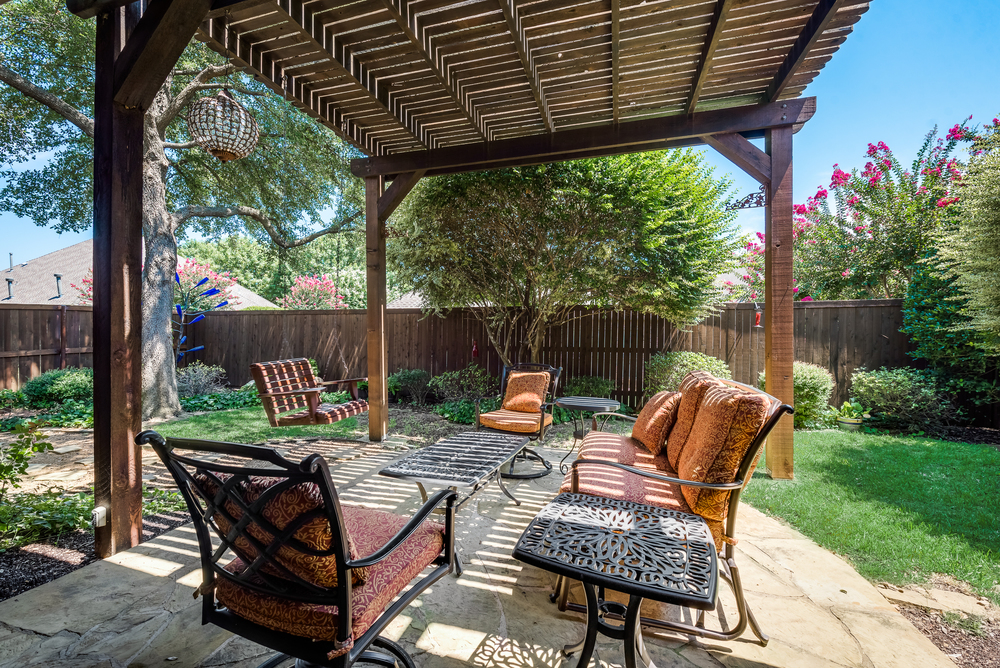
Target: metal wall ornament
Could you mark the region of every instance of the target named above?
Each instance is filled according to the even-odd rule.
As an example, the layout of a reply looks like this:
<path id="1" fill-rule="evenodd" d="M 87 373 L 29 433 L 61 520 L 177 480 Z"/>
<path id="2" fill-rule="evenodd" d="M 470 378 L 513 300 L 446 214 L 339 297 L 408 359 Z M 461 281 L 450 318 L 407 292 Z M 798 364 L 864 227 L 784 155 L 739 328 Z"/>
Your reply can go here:
<path id="1" fill-rule="evenodd" d="M 761 185 L 758 191 L 750 194 L 740 199 L 731 202 L 725 205 L 725 210 L 730 211 L 744 209 L 764 207 L 767 203 L 767 189 L 765 185 Z"/>
<path id="2" fill-rule="evenodd" d="M 251 114 L 235 100 L 227 89 L 223 89 L 218 95 L 202 97 L 191 104 L 187 116 L 188 127 L 194 141 L 202 148 L 223 162 L 244 158 L 253 151 L 259 141 L 259 131 L 257 123 Z"/>

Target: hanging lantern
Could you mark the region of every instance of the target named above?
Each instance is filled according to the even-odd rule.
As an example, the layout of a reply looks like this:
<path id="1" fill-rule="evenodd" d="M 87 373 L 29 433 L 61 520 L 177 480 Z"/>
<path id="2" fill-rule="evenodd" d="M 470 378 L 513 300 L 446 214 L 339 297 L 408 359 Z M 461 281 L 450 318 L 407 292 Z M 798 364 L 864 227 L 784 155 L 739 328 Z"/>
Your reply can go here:
<path id="1" fill-rule="evenodd" d="M 228 90 L 223 89 L 218 95 L 200 98 L 191 104 L 187 117 L 188 127 L 194 141 L 202 148 L 223 162 L 244 158 L 252 152 L 259 140 L 259 131 L 255 119 L 236 101 Z"/>
<path id="2" fill-rule="evenodd" d="M 753 327 L 758 329 L 762 327 L 761 322 L 762 310 L 755 302 L 755 321 Z"/>

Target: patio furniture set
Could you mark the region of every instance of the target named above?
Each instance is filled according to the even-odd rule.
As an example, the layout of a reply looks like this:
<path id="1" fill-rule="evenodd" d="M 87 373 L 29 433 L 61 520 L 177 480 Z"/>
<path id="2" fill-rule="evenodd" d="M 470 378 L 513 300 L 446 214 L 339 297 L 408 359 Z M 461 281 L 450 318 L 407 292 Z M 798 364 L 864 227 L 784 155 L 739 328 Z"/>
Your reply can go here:
<path id="1" fill-rule="evenodd" d="M 414 666 L 404 649 L 379 634 L 417 596 L 449 572 L 463 573 L 455 545 L 455 513 L 493 480 L 516 505 L 521 504 L 503 484 L 504 477 L 524 478 L 550 474 L 552 466 L 526 445 L 543 438 L 556 403 L 571 410 L 617 409 L 617 401 L 576 398 L 555 399 L 560 370 L 538 364 L 504 368 L 501 409 L 476 415 L 476 431 L 450 437 L 383 466 L 379 474 L 416 483 L 424 503 L 410 519 L 374 509 L 341 505 L 325 459 L 316 454 L 294 463 L 265 447 L 185 439 L 167 439 L 150 430 L 137 435 L 137 442 L 150 444 L 174 477 L 194 520 L 202 560 L 203 623 L 212 623 L 279 652 L 262 666 L 274 667 L 294 656 L 297 666 L 349 666 L 361 661 L 388 666 Z M 749 624 L 763 645 L 767 640 L 746 605 L 733 549 L 738 499 L 756 464 L 768 432 L 790 407 L 754 388 L 696 372 L 686 377 L 679 391 L 654 395 L 636 417 L 596 410 L 589 433 L 582 423 L 574 434 L 582 443 L 577 459 L 568 468 L 559 494 L 530 521 L 513 550 L 513 557 L 557 575 L 552 600 L 562 610 L 582 610 L 587 616 L 583 641 L 563 648 L 567 657 L 579 652 L 578 666 L 588 666 L 599 633 L 623 640 L 627 667 L 651 662 L 642 640 L 641 625 L 720 639 L 738 638 Z M 323 405 L 307 360 L 254 364 L 253 374 L 271 424 L 332 422 L 365 409 L 350 378 L 352 401 L 336 406 Z M 717 631 L 704 627 L 704 612 L 717 606 L 719 571 L 735 594 L 740 619 L 732 629 Z M 644 618 L 639 613 L 643 598 L 700 610 L 696 624 Z M 634 422 L 630 436 L 603 430 L 609 419 Z M 587 604 L 569 602 L 570 582 L 581 582 Z M 535 463 L 529 472 L 515 472 L 516 459 Z M 629 596 L 627 605 L 609 599 L 609 590 Z M 443 488 L 429 496 L 427 486 Z"/>

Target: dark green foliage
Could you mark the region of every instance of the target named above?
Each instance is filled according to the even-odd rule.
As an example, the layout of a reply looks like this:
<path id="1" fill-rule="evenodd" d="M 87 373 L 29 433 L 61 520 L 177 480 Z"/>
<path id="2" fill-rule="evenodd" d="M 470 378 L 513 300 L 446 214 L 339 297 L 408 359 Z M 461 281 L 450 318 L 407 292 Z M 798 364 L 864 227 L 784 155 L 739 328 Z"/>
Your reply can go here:
<path id="1" fill-rule="evenodd" d="M 401 369 L 389 376 L 387 383 L 388 390 L 394 392 L 398 397 L 402 395 L 409 396 L 411 400 L 419 405 L 424 405 L 430 389 L 429 384 L 431 377 L 430 373 L 421 369 Z"/>
<path id="2" fill-rule="evenodd" d="M 678 351 L 674 352 L 657 353 L 652 356 L 645 368 L 645 382 L 647 395 L 652 395 L 664 390 L 677 391 L 684 377 L 693 371 L 706 371 L 719 378 L 731 379 L 731 373 L 727 363 L 714 357 L 691 351 Z"/>
<path id="3" fill-rule="evenodd" d="M 5 414 L 24 405 L 25 401 L 23 393 L 19 391 L 10 389 L 0 389 L 0 414 Z"/>
<path id="4" fill-rule="evenodd" d="M 45 440 L 45 436 L 41 429 L 42 423 L 37 421 L 25 421 L 13 427 L 15 438 L 11 441 L 0 442 L 0 507 L 6 504 L 6 497 L 10 490 L 20 487 L 21 479 L 25 473 L 31 458 L 36 454 L 53 449 L 51 443 Z"/>
<path id="5" fill-rule="evenodd" d="M 248 391 L 242 390 L 238 391 L 208 394 L 181 398 L 180 402 L 183 409 L 189 412 L 214 411 L 235 409 L 262 405 L 255 389 Z"/>
<path id="6" fill-rule="evenodd" d="M 22 392 L 28 405 L 34 408 L 47 408 L 53 404 L 68 400 L 93 401 L 93 369 L 57 369 L 42 374 L 24 384 Z"/>
<path id="7" fill-rule="evenodd" d="M 73 531 L 90 529 L 94 499 L 93 492 L 67 492 L 61 489 L 54 488 L 38 493 L 20 494 L 12 498 L 10 504 L 0 504 L 0 551 L 61 535 Z M 143 491 L 143 515 L 147 516 L 171 512 L 185 512 L 186 506 L 180 493 L 175 491 L 146 487 Z"/>
<path id="8" fill-rule="evenodd" d="M 794 428 L 818 428 L 827 426 L 828 420 L 824 419 L 830 408 L 829 402 L 835 386 L 833 377 L 825 368 L 805 362 L 795 361 L 793 365 L 794 419 Z M 760 371 L 757 384 L 761 389 L 765 389 L 765 371 Z"/>
<path id="9" fill-rule="evenodd" d="M 93 428 L 93 404 L 92 400 L 83 401 L 79 400 L 68 399 L 59 404 L 50 404 L 44 411 L 31 418 L 15 417 L 0 419 L 0 432 L 15 430 L 19 426 L 34 421 L 41 422 L 48 426 L 63 428 Z"/>
<path id="10" fill-rule="evenodd" d="M 435 406 L 434 411 L 439 415 L 452 422 L 471 425 L 475 424 L 476 405 L 474 400 L 463 399 L 456 401 L 447 401 Z M 558 407 L 553 407 L 553 424 L 556 425 L 572 421 L 573 417 L 572 413 Z M 502 403 L 498 396 L 481 400 L 479 412 L 484 413 L 499 409 Z"/>
<path id="11" fill-rule="evenodd" d="M 463 369 L 444 373 L 432 378 L 429 382 L 429 388 L 434 392 L 445 402 L 454 402 L 464 400 L 473 400 L 497 394 L 498 390 L 498 380 L 479 366 L 473 364 Z"/>
<path id="12" fill-rule="evenodd" d="M 578 376 L 567 382 L 562 391 L 562 396 L 572 396 L 593 397 L 610 398 L 615 389 L 615 385 L 614 381 L 596 376 Z"/>
<path id="13" fill-rule="evenodd" d="M 955 409 L 939 390 L 933 379 L 926 373 L 910 368 L 883 368 L 872 371 L 856 370 L 852 376 L 851 395 L 872 413 L 871 426 L 906 432 L 923 432 L 929 434 L 939 434 L 955 417 Z"/>
<path id="14" fill-rule="evenodd" d="M 1000 400 L 1000 385 L 997 381 L 998 356 L 987 347 L 985 336 L 972 325 L 972 319 L 968 314 L 968 298 L 958 286 L 954 263 L 945 260 L 935 251 L 931 251 L 914 269 L 907 291 L 903 309 L 903 332 L 907 334 L 916 348 L 908 354 L 917 359 L 926 361 L 938 384 L 945 393 L 963 403 L 969 401 L 977 405 L 992 403 Z"/>
<path id="15" fill-rule="evenodd" d="M 572 308 L 582 304 L 611 308 L 627 308 L 657 314 L 678 325 L 700 321 L 717 297 L 716 277 L 731 268 L 736 240 L 731 224 L 733 216 L 721 206 L 728 183 L 715 177 L 699 152 L 675 150 L 434 177 L 412 192 L 410 213 L 397 226 L 406 238 L 390 245 L 390 266 L 419 292 L 433 310 L 474 305 L 503 361 L 537 359 L 547 329 L 566 321 Z M 512 340 L 514 331 L 524 331 L 523 338 Z"/>

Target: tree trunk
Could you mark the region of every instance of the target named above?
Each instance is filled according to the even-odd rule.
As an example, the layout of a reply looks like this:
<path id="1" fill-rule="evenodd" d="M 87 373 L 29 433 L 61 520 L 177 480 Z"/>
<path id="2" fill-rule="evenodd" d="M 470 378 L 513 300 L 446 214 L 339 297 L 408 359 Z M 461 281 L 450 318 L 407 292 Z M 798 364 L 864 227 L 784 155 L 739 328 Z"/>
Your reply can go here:
<path id="1" fill-rule="evenodd" d="M 181 413 L 176 383 L 171 316 L 173 311 L 173 284 L 177 263 L 177 246 L 174 234 L 175 218 L 166 208 L 166 176 L 168 164 L 155 120 L 167 103 L 168 81 L 157 95 L 145 118 L 144 129 L 143 194 L 143 226 L 145 254 L 142 278 L 142 419 L 172 417 Z"/>

